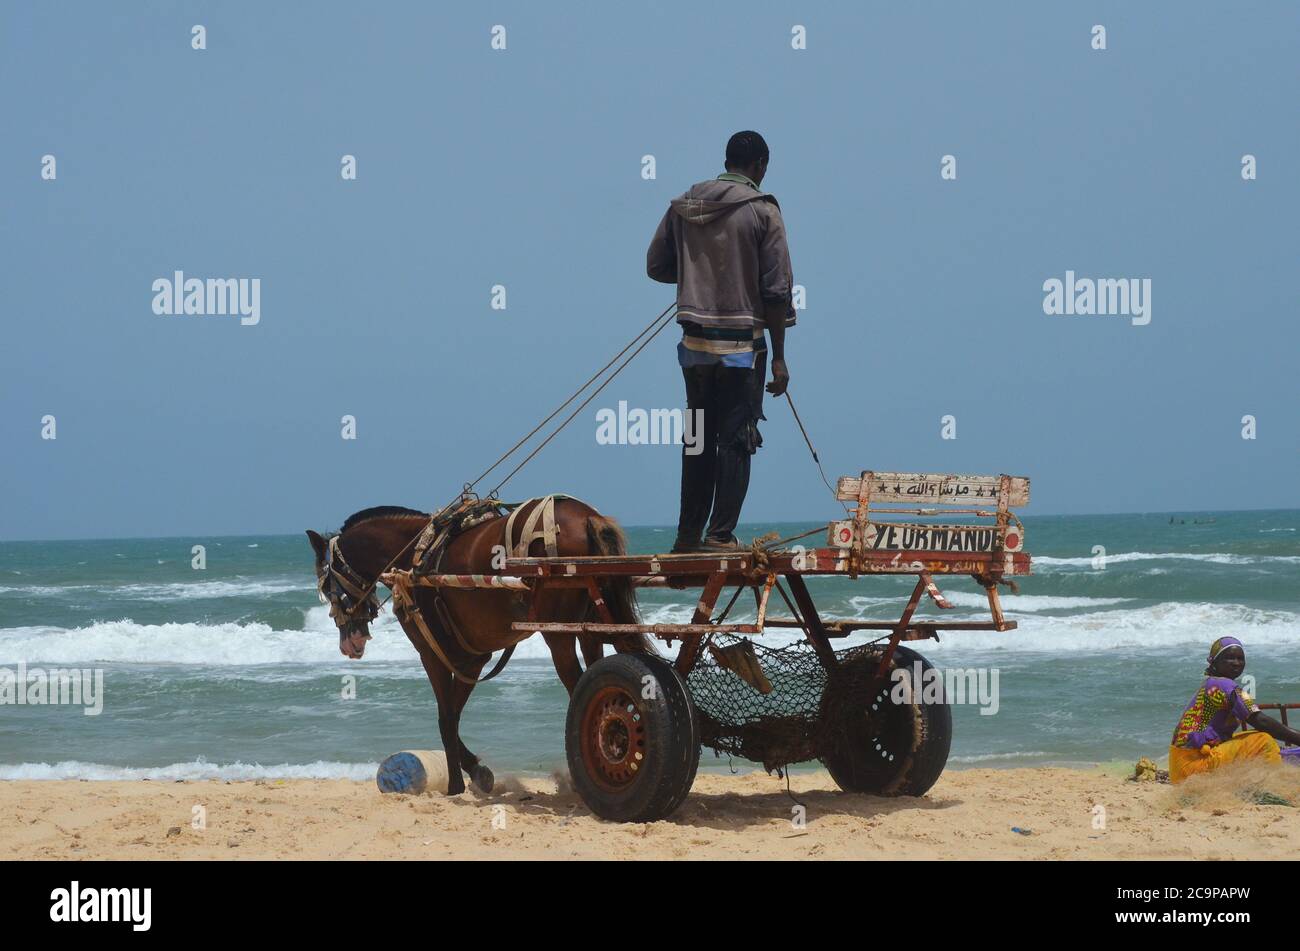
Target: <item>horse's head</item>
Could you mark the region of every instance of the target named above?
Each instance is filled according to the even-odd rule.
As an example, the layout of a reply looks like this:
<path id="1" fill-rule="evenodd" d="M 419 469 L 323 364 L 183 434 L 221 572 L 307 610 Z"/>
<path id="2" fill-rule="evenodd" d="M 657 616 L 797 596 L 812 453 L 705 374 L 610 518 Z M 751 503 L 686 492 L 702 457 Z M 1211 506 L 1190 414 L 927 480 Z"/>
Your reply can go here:
<path id="1" fill-rule="evenodd" d="M 339 630 L 341 652 L 349 658 L 359 659 L 363 656 L 366 641 L 370 640 L 369 625 L 379 613 L 379 603 L 374 588 L 373 580 L 362 577 L 343 557 L 340 542 L 342 533 L 326 538 L 311 530 L 306 530 L 315 554 L 318 589 L 321 599 L 330 606 L 330 615 Z"/>

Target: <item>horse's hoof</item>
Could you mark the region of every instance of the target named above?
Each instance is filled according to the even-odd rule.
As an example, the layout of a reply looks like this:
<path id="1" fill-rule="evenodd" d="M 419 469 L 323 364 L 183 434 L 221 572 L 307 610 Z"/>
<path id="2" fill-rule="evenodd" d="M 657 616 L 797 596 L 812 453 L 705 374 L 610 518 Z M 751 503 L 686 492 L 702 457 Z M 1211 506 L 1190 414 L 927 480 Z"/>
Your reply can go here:
<path id="1" fill-rule="evenodd" d="M 483 794 L 490 794 L 494 787 L 494 776 L 491 770 L 484 765 L 478 764 L 471 772 L 471 782 L 474 788 L 479 792 Z"/>

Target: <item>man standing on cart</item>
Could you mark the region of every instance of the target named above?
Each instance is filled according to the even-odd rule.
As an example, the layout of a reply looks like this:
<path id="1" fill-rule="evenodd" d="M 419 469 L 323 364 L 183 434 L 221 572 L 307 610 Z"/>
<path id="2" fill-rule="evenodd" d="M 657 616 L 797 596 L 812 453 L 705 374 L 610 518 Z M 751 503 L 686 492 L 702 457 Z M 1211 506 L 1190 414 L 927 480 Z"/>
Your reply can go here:
<path id="1" fill-rule="evenodd" d="M 748 488 L 751 456 L 762 443 L 756 422 L 761 419 L 768 346 L 763 331 L 770 336 L 773 380 L 765 388 L 776 397 L 784 394 L 790 377 L 784 359 L 784 329 L 795 324 L 792 271 L 782 216 L 775 197 L 759 190 L 769 164 L 769 147 L 758 132 L 741 131 L 727 141 L 724 175 L 693 185 L 685 194 L 671 201 L 646 252 L 648 277 L 677 285 L 676 320 L 684 330 L 677 354 L 684 378 L 690 419 L 704 422 L 695 455 L 683 448 L 680 514 L 674 552 L 715 551 L 739 547 L 734 532 Z"/>

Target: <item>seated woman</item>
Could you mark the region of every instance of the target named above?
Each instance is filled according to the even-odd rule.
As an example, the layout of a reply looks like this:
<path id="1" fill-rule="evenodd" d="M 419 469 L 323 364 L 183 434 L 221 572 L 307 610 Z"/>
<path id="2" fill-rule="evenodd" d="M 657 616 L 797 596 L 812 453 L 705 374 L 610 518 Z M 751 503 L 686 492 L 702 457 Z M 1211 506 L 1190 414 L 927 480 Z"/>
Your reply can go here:
<path id="1" fill-rule="evenodd" d="M 1300 746 L 1300 733 L 1263 714 L 1253 698 L 1234 682 L 1244 672 L 1246 664 L 1243 644 L 1235 638 L 1223 637 L 1211 644 L 1205 681 L 1184 712 L 1174 732 L 1169 753 L 1169 773 L 1171 782 L 1178 783 L 1193 774 L 1214 770 L 1229 762 L 1253 757 L 1277 764 L 1284 757 L 1278 741 Z M 1299 747 L 1285 751 L 1288 759 L 1300 752 Z M 1235 735 L 1238 725 L 1254 728 Z"/>

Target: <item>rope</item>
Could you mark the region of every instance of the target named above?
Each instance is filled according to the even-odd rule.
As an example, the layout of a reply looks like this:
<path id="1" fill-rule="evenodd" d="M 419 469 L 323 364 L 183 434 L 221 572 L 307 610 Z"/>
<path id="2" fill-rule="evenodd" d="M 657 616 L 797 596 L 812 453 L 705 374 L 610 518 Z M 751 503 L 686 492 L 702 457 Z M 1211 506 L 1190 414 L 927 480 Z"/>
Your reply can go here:
<path id="1" fill-rule="evenodd" d="M 636 349 L 578 405 L 576 409 L 502 479 L 486 496 L 490 499 L 497 498 L 497 493 L 526 465 L 534 458 L 580 414 L 672 320 L 675 301 L 667 307 L 563 402 L 474 479 L 465 484 L 458 498 L 463 500 L 472 495 L 474 487 L 516 452 L 555 418 L 630 350 Z M 827 476 L 788 390 L 784 395 L 824 484 L 834 497 L 838 495 Z M 416 536 L 390 562 L 381 574 L 390 570 L 406 553 L 420 536 Z M 775 540 L 768 536 L 761 540 L 755 540 L 753 548 L 756 558 L 766 559 L 763 542 Z M 790 541 L 814 533 L 809 532 L 782 541 Z M 379 582 L 377 578 L 367 590 L 373 590 Z M 848 514 L 848 504 L 841 503 Z M 448 505 L 454 504 L 455 498 Z"/>
<path id="2" fill-rule="evenodd" d="M 495 498 L 498 491 L 526 464 L 578 415 L 582 409 L 618 375 L 671 321 L 670 313 L 676 306 L 675 300 L 658 315 L 613 357 L 552 412 L 471 482 L 465 484 L 460 494 L 443 506 L 444 510 L 459 500 L 463 501 L 471 496 L 474 487 L 558 415 L 642 338 L 646 338 L 641 344 L 587 399 L 488 494 L 487 498 Z M 418 533 L 387 565 L 380 573 L 381 575 L 391 570 L 419 539 Z M 366 589 L 367 595 L 378 586 L 378 577 Z M 381 609 L 392 596 L 391 590 L 389 596 L 378 604 Z"/>
<path id="3" fill-rule="evenodd" d="M 806 815 L 807 805 L 795 796 L 791 790 L 789 774 L 789 765 L 787 764 L 783 770 L 786 783 L 786 793 L 789 798 L 799 806 L 804 808 Z M 792 836 L 785 836 L 788 838 Z"/>
<path id="4" fill-rule="evenodd" d="M 758 572 L 767 573 L 769 566 L 769 546 L 773 546 L 779 540 L 779 532 L 772 531 L 751 541 L 750 549 L 754 570 Z"/>
<path id="5" fill-rule="evenodd" d="M 710 623 L 714 624 L 721 624 L 724 622 L 745 586 L 743 585 L 738 585 L 732 597 L 719 617 Z"/>
<path id="6" fill-rule="evenodd" d="M 796 535 L 780 539 L 764 546 L 766 549 L 781 549 L 788 543 L 817 534 L 826 532 L 826 526 L 818 526 L 818 527 Z"/>
<path id="7" fill-rule="evenodd" d="M 617 353 L 566 399 L 473 480 L 465 484 L 459 498 L 467 497 L 479 483 L 508 459 L 572 403 L 630 350 L 635 349 L 595 390 L 488 493 L 486 498 L 495 498 L 500 490 L 526 465 L 534 458 L 589 405 L 592 400 L 671 322 L 675 303 L 670 304 Z M 826 474 L 788 389 L 784 394 L 822 480 L 834 498 L 837 494 Z M 850 511 L 847 504 L 841 503 L 846 513 Z"/>
<path id="8" fill-rule="evenodd" d="M 407 544 L 379 573 L 366 589 L 367 596 L 375 590 L 380 581 L 380 577 L 391 570 L 406 553 L 416 542 L 419 538 L 421 534 L 416 534 Z M 378 603 L 378 607 L 381 611 L 383 607 L 392 597 L 391 589 L 389 596 Z"/>
<path id="9" fill-rule="evenodd" d="M 818 455 L 803 424 L 787 388 L 785 396 L 796 422 L 821 476 L 822 480 L 833 497 L 839 502 L 838 495 L 835 488 L 830 483 L 822 466 Z M 847 504 L 840 502 L 847 514 L 850 510 Z"/>
<path id="10" fill-rule="evenodd" d="M 617 355 L 606 368 L 630 348 L 653 327 L 655 328 L 636 349 L 554 430 L 527 456 L 489 492 L 489 497 L 495 496 L 497 492 L 571 422 L 673 319 L 674 315 L 670 313 L 675 304 L 670 306 Z M 556 415 L 598 377 L 599 372 L 563 404 L 548 420 Z M 534 432 L 542 428 L 543 422 Z"/>
<path id="11" fill-rule="evenodd" d="M 475 486 L 500 465 L 557 416 L 621 357 L 658 324 L 672 310 L 677 306 L 675 301 L 657 316 L 626 345 L 553 411 L 481 473 L 472 481 L 465 484 L 462 495 L 469 493 Z M 489 498 L 497 492 L 514 473 L 518 471 L 519 466 L 489 494 Z M 627 365 L 625 361 L 601 387 L 602 388 Z M 664 321 L 664 324 L 655 329 L 651 339 L 661 331 L 668 321 Z M 574 417 L 570 416 L 556 431 L 556 434 Z M 637 353 L 645 346 L 643 342 L 642 348 L 638 348 Z M 536 449 L 529 458 L 536 454 Z"/>

